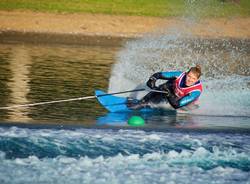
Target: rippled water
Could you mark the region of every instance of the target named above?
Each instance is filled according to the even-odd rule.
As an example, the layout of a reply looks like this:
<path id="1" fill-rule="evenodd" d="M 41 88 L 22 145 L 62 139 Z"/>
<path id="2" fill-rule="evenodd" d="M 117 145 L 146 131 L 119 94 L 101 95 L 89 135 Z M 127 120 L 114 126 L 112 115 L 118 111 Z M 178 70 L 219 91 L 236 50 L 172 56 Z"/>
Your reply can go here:
<path id="1" fill-rule="evenodd" d="M 222 133 L 212 134 L 197 133 L 193 134 L 183 133 L 169 133 L 149 132 L 130 130 L 93 130 L 81 129 L 68 130 L 50 129 L 26 129 L 25 128 L 0 128 L 0 169 L 1 173 L 0 177 L 1 183 L 108 183 L 218 183 L 249 183 L 250 159 L 250 136 L 243 134 L 226 134 Z"/>
<path id="2" fill-rule="evenodd" d="M 158 37 L 146 37 L 142 39 L 129 42 L 122 47 L 105 47 L 50 45 L 0 44 L 0 107 L 57 100 L 86 96 L 92 96 L 95 89 L 101 89 L 112 92 L 128 90 L 143 85 L 149 76 L 156 71 L 178 69 L 185 70 L 191 65 L 198 63 L 202 65 L 204 90 L 200 100 L 200 106 L 198 110 L 186 113 L 169 110 L 147 113 L 143 112 L 123 113 L 108 113 L 93 99 L 36 106 L 27 108 L 0 109 L 0 183 L 179 183 L 250 183 L 250 123 L 249 56 L 249 41 L 245 40 L 236 41 L 232 40 L 188 40 L 165 35 Z M 126 121 L 133 115 L 140 115 L 147 123 L 142 127 L 130 127 Z M 123 94 L 128 96 L 133 94 Z"/>
<path id="3" fill-rule="evenodd" d="M 1 97 L 0 106 L 10 106 L 20 104 L 24 104 L 73 98 L 77 97 L 93 95 L 94 89 L 101 89 L 105 90 L 107 87 L 111 69 L 111 65 L 114 61 L 115 54 L 118 48 L 112 47 L 91 47 L 87 46 L 79 47 L 56 46 L 14 45 L 6 45 L 2 44 L 0 47 L 0 68 L 1 76 L 0 83 L 1 87 L 0 89 Z M 104 112 L 98 105 L 94 99 L 87 101 L 82 101 L 40 106 L 39 107 L 25 108 L 6 110 L 1 110 L 0 115 L 0 120 L 5 121 L 19 121 L 28 122 L 36 120 L 42 121 L 43 120 L 55 121 L 59 120 L 70 121 L 86 119 L 89 115 L 93 116 L 101 111 Z"/>

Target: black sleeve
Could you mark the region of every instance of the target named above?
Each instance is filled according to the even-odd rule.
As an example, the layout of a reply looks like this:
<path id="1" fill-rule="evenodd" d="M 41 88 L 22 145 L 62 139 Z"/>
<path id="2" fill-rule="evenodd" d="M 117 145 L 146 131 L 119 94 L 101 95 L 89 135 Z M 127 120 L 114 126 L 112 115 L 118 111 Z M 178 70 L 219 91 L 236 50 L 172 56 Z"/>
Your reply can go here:
<path id="1" fill-rule="evenodd" d="M 177 109 L 181 107 L 178 99 L 175 95 L 172 94 L 167 97 L 167 98 L 169 102 L 170 105 L 175 109 Z"/>
<path id="2" fill-rule="evenodd" d="M 156 79 L 162 79 L 163 77 L 161 73 L 162 72 L 156 72 L 158 73 L 154 73 L 151 77 L 154 77 Z"/>

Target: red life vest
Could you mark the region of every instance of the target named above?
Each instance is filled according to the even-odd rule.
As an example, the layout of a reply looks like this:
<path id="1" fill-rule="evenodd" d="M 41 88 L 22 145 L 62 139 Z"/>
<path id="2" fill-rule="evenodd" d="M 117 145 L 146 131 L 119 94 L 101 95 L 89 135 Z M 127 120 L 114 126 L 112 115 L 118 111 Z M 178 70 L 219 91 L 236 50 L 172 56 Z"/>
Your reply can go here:
<path id="1" fill-rule="evenodd" d="M 183 89 L 180 85 L 182 80 L 183 80 L 183 78 L 186 74 L 186 72 L 184 72 L 175 80 L 174 85 L 175 83 L 174 87 L 175 95 L 180 98 L 184 97 L 185 96 L 194 91 L 198 91 L 202 92 L 202 85 L 200 81 L 194 85 L 193 85 L 189 87 L 184 87 Z"/>

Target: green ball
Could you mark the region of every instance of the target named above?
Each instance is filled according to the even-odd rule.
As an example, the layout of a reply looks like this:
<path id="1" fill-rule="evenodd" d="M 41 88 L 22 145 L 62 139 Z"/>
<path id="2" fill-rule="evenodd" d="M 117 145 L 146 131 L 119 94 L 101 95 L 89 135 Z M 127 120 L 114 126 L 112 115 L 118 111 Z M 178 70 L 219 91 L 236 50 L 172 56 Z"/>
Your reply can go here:
<path id="1" fill-rule="evenodd" d="M 145 123 L 144 119 L 139 116 L 133 116 L 128 120 L 128 124 L 132 126 L 143 126 Z"/>

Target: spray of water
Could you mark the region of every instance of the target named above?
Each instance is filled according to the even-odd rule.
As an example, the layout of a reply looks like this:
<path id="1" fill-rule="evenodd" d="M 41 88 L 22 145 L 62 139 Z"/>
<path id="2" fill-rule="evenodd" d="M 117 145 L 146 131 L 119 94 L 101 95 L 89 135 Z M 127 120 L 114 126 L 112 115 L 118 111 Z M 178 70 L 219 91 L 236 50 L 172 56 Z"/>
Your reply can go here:
<path id="1" fill-rule="evenodd" d="M 148 78 L 154 73 L 160 71 L 169 71 L 178 70 L 185 71 L 196 64 L 202 65 L 202 78 L 204 91 L 200 99 L 200 108 L 192 113 L 209 115 L 250 116 L 249 107 L 250 109 L 250 55 L 250 44 L 248 40 L 241 40 L 221 38 L 217 39 L 204 39 L 195 37 L 186 29 L 182 29 L 183 25 L 176 26 L 166 29 L 159 30 L 155 33 L 148 34 L 139 39 L 127 43 L 117 56 L 117 61 L 114 65 L 110 79 L 109 88 L 109 92 L 116 91 L 121 91 L 135 88 L 139 86 L 144 85 Z M 185 18 L 186 23 L 193 26 L 195 23 L 193 13 L 190 20 Z"/>

